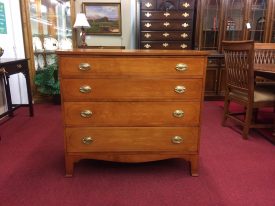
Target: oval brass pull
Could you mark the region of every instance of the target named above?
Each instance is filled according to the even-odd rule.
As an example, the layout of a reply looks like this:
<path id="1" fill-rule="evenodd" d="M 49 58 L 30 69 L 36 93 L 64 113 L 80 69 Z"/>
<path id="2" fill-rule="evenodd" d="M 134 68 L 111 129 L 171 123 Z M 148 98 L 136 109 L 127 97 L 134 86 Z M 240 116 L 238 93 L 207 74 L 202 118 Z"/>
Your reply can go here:
<path id="1" fill-rule="evenodd" d="M 22 68 L 22 65 L 21 64 L 17 64 L 16 67 L 20 69 Z"/>
<path id="2" fill-rule="evenodd" d="M 91 144 L 94 140 L 93 139 L 92 137 L 88 136 L 89 137 L 84 137 L 82 140 L 83 143 L 87 145 Z"/>
<path id="3" fill-rule="evenodd" d="M 85 111 L 81 111 L 81 116 L 85 118 L 88 118 L 92 116 L 92 111 L 88 110 L 83 110 Z"/>
<path id="4" fill-rule="evenodd" d="M 179 86 L 181 85 L 177 86 L 176 85 L 174 92 L 175 90 L 175 92 L 180 94 L 185 92 L 186 91 L 186 87 L 184 86 Z"/>
<path id="5" fill-rule="evenodd" d="M 80 63 L 79 65 L 79 69 L 83 71 L 86 71 L 91 69 L 91 67 L 89 63 Z"/>
<path id="6" fill-rule="evenodd" d="M 183 138 L 179 136 L 174 136 L 172 139 L 172 143 L 177 144 L 179 144 L 183 142 Z"/>
<path id="7" fill-rule="evenodd" d="M 81 93 L 90 93 L 92 88 L 88 85 L 83 85 L 85 86 L 81 86 L 79 90 Z"/>
<path id="8" fill-rule="evenodd" d="M 176 65 L 176 70 L 179 71 L 184 71 L 188 69 L 188 65 L 183 63 L 180 63 Z"/>
<path id="9" fill-rule="evenodd" d="M 176 110 L 173 112 L 173 116 L 179 118 L 183 117 L 184 116 L 184 112 L 181 110 Z"/>

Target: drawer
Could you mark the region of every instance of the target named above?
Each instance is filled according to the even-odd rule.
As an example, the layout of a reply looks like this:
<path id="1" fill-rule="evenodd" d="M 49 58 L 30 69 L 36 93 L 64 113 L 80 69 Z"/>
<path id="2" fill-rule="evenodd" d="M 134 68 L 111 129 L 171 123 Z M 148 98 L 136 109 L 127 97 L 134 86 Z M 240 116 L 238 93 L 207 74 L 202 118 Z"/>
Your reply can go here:
<path id="1" fill-rule="evenodd" d="M 140 37 L 142 41 L 158 41 L 162 40 L 163 41 L 167 41 L 184 40 L 190 40 L 192 37 L 192 35 L 190 31 L 172 31 L 160 32 L 156 31 L 150 32 L 143 31 L 142 33 L 141 31 L 141 37 Z"/>
<path id="2" fill-rule="evenodd" d="M 85 126 L 186 126 L 199 126 L 200 102 L 64 102 L 64 111 L 65 125 L 70 126 L 78 125 Z M 174 113 L 178 114 L 177 118 Z"/>
<path id="3" fill-rule="evenodd" d="M 192 19 L 193 17 L 193 10 L 187 10 L 185 11 L 142 11 L 141 14 L 141 19 L 144 20 L 177 20 Z"/>
<path id="4" fill-rule="evenodd" d="M 155 152 L 153 151 L 176 152 L 188 152 L 192 153 L 198 151 L 198 143 L 199 129 L 196 127 L 185 127 L 181 128 L 177 127 L 173 128 L 161 127 L 112 127 L 86 127 L 82 128 L 66 128 L 65 132 L 66 138 L 67 152 L 119 152 L 134 151 L 132 152 L 142 151 Z"/>
<path id="5" fill-rule="evenodd" d="M 151 21 L 147 20 L 148 21 L 145 20 L 141 21 L 141 30 L 144 31 L 173 31 L 177 30 L 182 31 L 192 31 L 193 27 L 193 24 L 191 20 L 174 21 L 170 20 L 162 20 L 158 21 L 154 20 Z"/>
<path id="6" fill-rule="evenodd" d="M 155 10 L 156 8 L 156 0 L 141 0 L 141 9 L 146 10 Z"/>
<path id="7" fill-rule="evenodd" d="M 26 73 L 24 72 L 28 71 L 28 64 L 27 60 L 23 60 L 21 61 L 15 62 L 11 62 L 3 63 L 1 67 L 0 65 L 0 74 L 1 76 L 1 71 L 6 71 L 8 75 L 10 75 L 22 72 L 22 73 Z"/>
<path id="8" fill-rule="evenodd" d="M 168 101 L 177 100 L 201 100 L 203 81 L 202 83 L 202 79 L 133 79 L 108 79 L 110 80 L 102 79 L 63 79 L 61 85 L 63 93 L 63 97 L 64 101 L 116 101 L 139 100 L 170 100 Z"/>
<path id="9" fill-rule="evenodd" d="M 119 78 L 132 76 L 133 77 L 144 76 L 152 78 L 160 76 L 170 77 L 174 77 L 178 78 L 183 76 L 192 75 L 203 75 L 204 69 L 204 59 L 200 57 L 188 57 L 176 58 L 167 56 L 141 57 L 97 57 L 83 57 L 67 56 L 59 59 L 60 66 L 60 70 L 61 77 L 67 77 L 90 78 L 112 78 L 115 76 L 119 77 Z M 80 70 L 79 66 L 84 63 L 90 65 L 89 69 L 85 70 Z M 176 68 L 179 63 L 186 66 L 183 70 L 177 70 Z"/>
<path id="10" fill-rule="evenodd" d="M 167 11 L 174 10 L 178 10 L 178 0 L 171 0 L 167 1 L 163 0 L 157 0 L 157 10 Z"/>
<path id="11" fill-rule="evenodd" d="M 140 43 L 141 45 L 139 46 L 143 49 L 162 49 L 171 50 L 169 49 L 178 50 L 188 50 L 192 49 L 191 41 L 179 41 L 181 42 L 173 41 L 141 41 Z"/>

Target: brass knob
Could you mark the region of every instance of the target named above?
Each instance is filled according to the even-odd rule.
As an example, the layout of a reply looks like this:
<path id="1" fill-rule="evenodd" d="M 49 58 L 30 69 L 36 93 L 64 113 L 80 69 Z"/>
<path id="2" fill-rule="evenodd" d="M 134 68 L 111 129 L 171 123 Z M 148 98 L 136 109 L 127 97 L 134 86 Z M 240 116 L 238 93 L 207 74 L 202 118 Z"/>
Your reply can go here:
<path id="1" fill-rule="evenodd" d="M 83 71 L 86 71 L 91 69 L 91 65 L 88 63 L 80 63 L 79 65 L 79 69 Z"/>
<path id="2" fill-rule="evenodd" d="M 17 64 L 16 67 L 20 69 L 22 68 L 22 65 L 21 64 Z"/>
<path id="3" fill-rule="evenodd" d="M 92 116 L 92 111 L 88 110 L 82 110 L 84 111 L 80 111 L 82 112 L 80 113 L 82 117 L 87 118 L 88 118 Z"/>
<path id="4" fill-rule="evenodd" d="M 0 75 L 2 73 L 3 74 L 8 73 L 5 68 L 6 67 L 1 67 L 0 70 Z"/>
<path id="5" fill-rule="evenodd" d="M 184 112 L 181 110 L 176 110 L 173 112 L 173 116 L 179 118 L 183 117 L 184 116 Z"/>
<path id="6" fill-rule="evenodd" d="M 174 136 L 171 141 L 173 142 L 171 143 L 178 144 L 179 144 L 183 142 L 183 138 L 179 136 Z"/>
<path id="7" fill-rule="evenodd" d="M 185 92 L 186 91 L 186 87 L 185 86 L 181 86 L 180 85 L 176 86 L 174 90 L 175 92 L 180 94 Z"/>
<path id="8" fill-rule="evenodd" d="M 176 70 L 179 71 L 184 71 L 188 69 L 188 65 L 183 63 L 180 63 L 176 65 Z"/>
<path id="9" fill-rule="evenodd" d="M 85 86 L 81 86 L 79 90 L 81 93 L 90 93 L 92 88 L 88 85 L 83 85 Z"/>
<path id="10" fill-rule="evenodd" d="M 82 140 L 83 143 L 87 145 L 91 144 L 94 140 L 93 139 L 92 137 L 88 136 L 89 137 L 84 137 Z"/>

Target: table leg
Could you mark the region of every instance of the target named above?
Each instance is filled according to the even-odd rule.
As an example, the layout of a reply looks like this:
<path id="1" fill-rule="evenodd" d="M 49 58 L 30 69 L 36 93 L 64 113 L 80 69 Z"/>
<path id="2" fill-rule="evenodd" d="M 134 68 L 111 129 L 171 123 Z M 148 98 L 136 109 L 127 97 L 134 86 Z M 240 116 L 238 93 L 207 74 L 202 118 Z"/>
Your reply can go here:
<path id="1" fill-rule="evenodd" d="M 28 97 L 29 111 L 30 116 L 33 116 L 34 115 L 33 111 L 33 107 L 32 96 L 31 91 L 30 80 L 29 73 L 27 70 L 24 74 L 26 80 L 27 92 Z"/>
<path id="2" fill-rule="evenodd" d="M 6 76 L 4 80 L 5 82 L 4 81 L 5 88 L 6 98 L 8 110 L 9 116 L 12 116 L 10 117 L 14 116 L 12 108 L 12 102 L 10 90 L 9 80 L 9 76 Z"/>

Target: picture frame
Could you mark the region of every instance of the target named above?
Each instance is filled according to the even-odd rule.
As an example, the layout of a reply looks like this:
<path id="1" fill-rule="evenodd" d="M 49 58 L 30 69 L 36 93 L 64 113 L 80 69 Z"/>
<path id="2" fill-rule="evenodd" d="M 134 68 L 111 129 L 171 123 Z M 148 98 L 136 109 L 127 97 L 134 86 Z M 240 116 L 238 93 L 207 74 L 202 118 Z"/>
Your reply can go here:
<path id="1" fill-rule="evenodd" d="M 86 3 L 82 3 L 82 11 L 86 16 L 91 28 L 86 29 L 86 34 L 89 35 L 119 35 L 119 37 L 122 33 L 121 30 L 121 4 L 119 3 L 88 3 L 84 2 Z"/>

